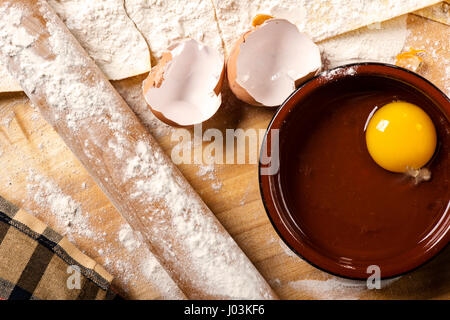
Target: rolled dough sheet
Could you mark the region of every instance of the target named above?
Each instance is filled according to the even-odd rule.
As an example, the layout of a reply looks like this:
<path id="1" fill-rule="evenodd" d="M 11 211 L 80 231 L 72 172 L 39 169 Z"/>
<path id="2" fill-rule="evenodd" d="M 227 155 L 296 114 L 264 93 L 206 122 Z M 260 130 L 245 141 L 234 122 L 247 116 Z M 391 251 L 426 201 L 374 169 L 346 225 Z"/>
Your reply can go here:
<path id="1" fill-rule="evenodd" d="M 263 13 L 279 18 L 285 18 L 296 24 L 300 30 L 309 34 L 314 41 L 319 41 L 375 23 L 380 22 L 438 3 L 440 0 L 373 0 L 369 1 L 351 0 L 344 1 L 336 0 L 319 1 L 315 0 L 261 0 L 253 2 L 245 0 L 213 0 L 220 29 L 225 45 L 226 51 L 230 52 L 234 43 L 242 33 L 249 29 L 251 25 L 251 21 L 256 14 Z"/>
<path id="2" fill-rule="evenodd" d="M 416 14 L 423 17 L 448 25 L 450 25 L 450 4 L 447 0 L 437 4 L 414 12 L 414 14 Z"/>
<path id="3" fill-rule="evenodd" d="M 5 67 L 1 64 L 0 65 L 0 92 L 11 92 L 22 91 L 22 89 L 18 82 L 12 77 L 11 76 Z"/>
<path id="4" fill-rule="evenodd" d="M 69 29 L 108 78 L 114 80 L 122 79 L 147 72 L 151 68 L 149 51 L 146 41 L 126 14 L 124 6 L 124 0 L 48 0 L 49 4 L 53 7 Z M 23 91 L 17 81 L 11 77 L 4 66 L 0 65 L 0 92 Z"/>
<path id="5" fill-rule="evenodd" d="M 374 24 L 354 30 L 320 42 L 318 44 L 321 50 L 325 68 L 328 69 L 349 63 L 366 62 L 378 62 L 395 64 L 397 55 L 403 51 L 408 36 L 407 21 L 407 14 L 385 21 L 375 25 Z"/>
<path id="6" fill-rule="evenodd" d="M 252 18 L 258 13 L 267 13 L 277 17 L 288 19 L 297 24 L 300 30 L 307 32 L 315 41 L 323 40 L 370 24 L 387 20 L 397 16 L 435 4 L 441 1 L 431 0 L 407 0 L 403 1 L 385 0 L 361 1 L 357 0 L 339 1 L 331 0 L 325 1 L 303 0 L 260 0 L 253 2 L 242 0 L 192 0 L 183 2 L 154 0 L 49 0 L 50 5 L 55 9 L 71 31 L 105 74 L 112 80 L 123 79 L 150 71 L 151 65 L 147 42 L 155 58 L 159 58 L 162 52 L 175 42 L 187 38 L 193 38 L 221 51 L 229 52 L 240 34 L 249 28 Z M 0 65 L 0 92 L 22 91 L 21 87 L 16 80 L 11 77 L 4 66 Z M 421 10 L 418 14 L 432 14 Z"/>
<path id="7" fill-rule="evenodd" d="M 149 44 L 152 55 L 157 58 L 171 45 L 178 41 L 188 38 L 197 40 L 223 53 L 223 47 L 213 7 L 212 2 L 208 0 L 171 1 L 151 0 L 125 0 L 125 7 L 128 14 Z"/>

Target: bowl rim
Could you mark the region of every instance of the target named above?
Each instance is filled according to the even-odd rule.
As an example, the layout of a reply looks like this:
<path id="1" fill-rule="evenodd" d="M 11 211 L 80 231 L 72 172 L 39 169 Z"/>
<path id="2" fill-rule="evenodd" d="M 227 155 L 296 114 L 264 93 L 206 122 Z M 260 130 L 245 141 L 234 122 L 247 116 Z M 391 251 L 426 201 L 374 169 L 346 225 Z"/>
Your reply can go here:
<path id="1" fill-rule="evenodd" d="M 274 123 L 286 107 L 291 99 L 307 86 L 321 78 L 326 79 L 311 90 L 312 91 L 330 82 L 357 75 L 360 67 L 378 67 L 382 69 L 372 73 L 379 76 L 383 76 L 382 70 L 395 70 L 400 72 L 404 72 L 425 86 L 429 86 L 429 90 L 434 91 L 433 98 L 439 97 L 450 103 L 449 97 L 440 89 L 430 81 L 422 76 L 410 70 L 394 65 L 388 63 L 374 62 L 358 62 L 337 66 L 331 69 L 322 71 L 301 85 L 288 96 L 284 102 L 280 105 L 270 121 L 265 132 L 260 148 L 258 166 L 258 180 L 261 199 L 267 216 L 273 228 L 285 245 L 301 259 L 316 268 L 329 274 L 346 279 L 364 281 L 371 275 L 366 273 L 364 277 L 356 275 L 356 272 L 352 272 L 351 269 L 346 269 L 346 272 L 337 272 L 326 268 L 312 261 L 309 257 L 305 257 L 304 253 L 298 252 L 286 239 L 276 224 L 272 216 L 272 213 L 268 206 L 267 201 L 270 200 L 273 204 L 273 197 L 270 196 L 269 184 L 270 182 L 268 176 L 261 174 L 262 164 L 260 160 L 267 142 L 268 135 Z M 434 247 L 431 254 L 423 253 L 418 256 L 423 259 L 415 259 L 412 267 L 406 269 L 400 272 L 381 276 L 381 280 L 391 279 L 405 275 L 427 264 L 439 255 L 444 252 L 450 243 L 450 229 L 448 229 Z M 328 73 L 338 70 L 347 70 L 354 67 L 357 67 L 354 74 L 337 74 L 336 77 L 324 78 Z M 410 82 L 397 76 L 390 75 L 394 80 L 401 81 L 413 86 Z M 423 90 L 422 86 L 418 88 L 423 94 L 432 96 L 429 91 Z M 441 111 L 450 119 L 450 109 Z M 282 119 L 286 118 L 290 111 L 287 111 Z M 290 110 L 295 106 L 294 102 L 288 110 Z M 278 215 L 278 212 L 274 212 L 273 215 Z M 264 194 L 267 190 L 268 197 Z M 290 232 L 286 228 L 285 232 Z"/>

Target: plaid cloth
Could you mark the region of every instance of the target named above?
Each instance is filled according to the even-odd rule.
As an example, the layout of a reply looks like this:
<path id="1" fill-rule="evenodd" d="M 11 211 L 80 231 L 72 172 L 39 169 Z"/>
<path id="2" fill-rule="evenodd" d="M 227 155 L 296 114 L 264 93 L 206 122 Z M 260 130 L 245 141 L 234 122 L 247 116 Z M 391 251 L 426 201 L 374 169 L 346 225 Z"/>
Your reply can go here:
<path id="1" fill-rule="evenodd" d="M 43 299 L 50 300 L 95 300 L 112 299 L 117 296 L 109 289 L 113 277 L 93 260 L 81 252 L 66 239 L 57 233 L 35 217 L 20 209 L 0 197 L 0 299 L 13 300 Z"/>

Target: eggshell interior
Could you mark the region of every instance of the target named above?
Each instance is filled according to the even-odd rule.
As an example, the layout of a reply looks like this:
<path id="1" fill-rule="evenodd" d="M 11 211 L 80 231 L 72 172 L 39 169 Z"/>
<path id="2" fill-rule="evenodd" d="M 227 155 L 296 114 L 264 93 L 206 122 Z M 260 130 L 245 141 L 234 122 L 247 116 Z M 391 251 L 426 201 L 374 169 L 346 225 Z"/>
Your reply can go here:
<path id="1" fill-rule="evenodd" d="M 144 96 L 150 107 L 157 117 L 170 124 L 185 126 L 201 123 L 213 116 L 221 105 L 221 96 L 220 91 L 224 70 L 224 58 L 215 50 L 197 41 L 190 39 L 179 43 L 169 49 L 169 53 L 161 61 L 162 65 L 156 67 L 157 72 L 151 73 L 144 83 Z"/>
<path id="2" fill-rule="evenodd" d="M 306 34 L 299 32 L 295 25 L 286 20 L 280 19 L 271 19 L 245 35 L 244 41 L 239 45 L 239 52 L 236 62 L 236 81 L 238 85 L 245 89 L 254 100 L 263 106 L 279 106 L 295 89 L 296 85 L 300 84 L 301 80 L 315 74 L 321 67 L 320 49 Z"/>

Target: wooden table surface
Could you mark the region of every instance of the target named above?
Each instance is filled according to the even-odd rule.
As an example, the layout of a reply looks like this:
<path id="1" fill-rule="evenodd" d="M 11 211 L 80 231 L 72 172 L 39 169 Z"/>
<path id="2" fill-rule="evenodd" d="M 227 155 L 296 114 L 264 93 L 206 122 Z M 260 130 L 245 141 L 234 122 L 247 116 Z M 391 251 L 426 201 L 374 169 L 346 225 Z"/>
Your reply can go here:
<path id="1" fill-rule="evenodd" d="M 77 246 L 101 264 L 115 276 L 114 287 L 127 298 L 144 299 L 157 299 L 163 297 L 157 285 L 148 279 L 140 266 L 146 248 L 139 248 L 130 253 L 118 238 L 118 234 L 125 222 L 56 133 L 31 106 L 23 93 L 2 93 L 0 97 L 0 195 L 31 212 L 61 233 L 66 233 Z M 429 263 L 412 272 L 386 284 L 382 290 L 366 290 L 354 283 L 337 279 L 307 264 L 284 246 L 269 222 L 260 199 L 256 164 L 228 165 L 216 165 L 212 168 L 204 165 L 182 164 L 179 168 L 240 246 L 282 299 L 360 298 L 365 299 L 415 299 L 419 298 L 450 299 L 450 247 L 446 249 Z M 449 49 L 448 26 L 410 14 L 408 20 L 409 33 L 405 48 L 425 49 L 424 66 L 418 71 L 446 92 L 449 86 L 445 68 L 449 67 Z M 29 179 L 38 174 L 60 188 L 62 192 L 82 204 L 83 213 L 87 213 L 91 229 L 95 232 L 95 237 L 88 237 L 76 232 L 67 231 L 68 227 L 60 223 L 47 207 L 34 200 Z M 224 104 L 216 115 L 203 125 L 203 129 L 216 128 L 224 132 L 226 128 L 265 129 L 276 110 L 248 106 L 237 100 L 226 87 L 223 94 Z M 114 82 L 117 89 L 141 118 L 166 152 L 170 153 L 177 142 L 171 141 L 172 128 L 162 124 L 151 115 L 140 98 L 140 86 L 143 76 Z"/>

